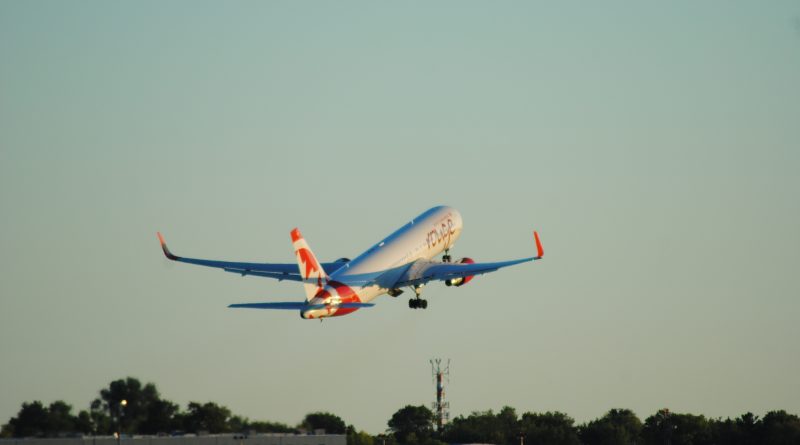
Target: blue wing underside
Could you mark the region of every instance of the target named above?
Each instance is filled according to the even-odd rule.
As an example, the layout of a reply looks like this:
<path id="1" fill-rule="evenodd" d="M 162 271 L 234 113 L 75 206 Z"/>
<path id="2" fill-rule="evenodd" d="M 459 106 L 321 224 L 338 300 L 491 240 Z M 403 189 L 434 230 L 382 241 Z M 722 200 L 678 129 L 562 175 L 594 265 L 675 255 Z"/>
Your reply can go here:
<path id="1" fill-rule="evenodd" d="M 497 262 L 473 263 L 469 264 L 465 263 L 455 263 L 424 261 L 419 261 L 410 267 L 398 280 L 394 287 L 414 286 L 425 284 L 431 281 L 444 281 L 449 279 L 462 278 L 494 272 L 502 268 L 536 260 L 542 258 L 538 256 L 513 260 Z"/>
<path id="2" fill-rule="evenodd" d="M 302 281 L 297 263 L 260 263 L 223 261 L 191 258 L 174 255 L 167 246 L 162 235 L 158 233 L 159 238 L 163 252 L 167 258 L 173 261 L 202 266 L 221 269 L 227 272 L 236 273 L 243 276 L 250 275 L 277 279 L 279 280 Z M 342 267 L 348 260 L 343 258 L 333 262 L 322 263 L 322 267 L 327 273 L 332 273 Z"/>
<path id="3" fill-rule="evenodd" d="M 248 275 L 278 279 L 279 280 L 302 281 L 297 264 L 279 263 L 263 263 L 231 262 L 178 257 L 175 261 L 191 264 L 221 269 L 227 272 L 235 273 L 244 276 Z M 343 261 L 322 263 L 322 268 L 330 274 L 344 265 Z"/>

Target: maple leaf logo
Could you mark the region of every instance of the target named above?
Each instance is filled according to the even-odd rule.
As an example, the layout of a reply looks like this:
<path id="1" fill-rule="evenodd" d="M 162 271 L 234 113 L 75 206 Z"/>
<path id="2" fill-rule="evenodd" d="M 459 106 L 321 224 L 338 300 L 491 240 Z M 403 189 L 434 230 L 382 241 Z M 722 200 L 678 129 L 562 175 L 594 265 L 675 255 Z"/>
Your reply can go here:
<path id="1" fill-rule="evenodd" d="M 319 273 L 320 269 L 321 269 L 314 256 L 309 250 L 305 248 L 300 248 L 297 253 L 301 262 L 305 265 L 305 271 L 304 278 L 310 277 L 312 273 Z"/>

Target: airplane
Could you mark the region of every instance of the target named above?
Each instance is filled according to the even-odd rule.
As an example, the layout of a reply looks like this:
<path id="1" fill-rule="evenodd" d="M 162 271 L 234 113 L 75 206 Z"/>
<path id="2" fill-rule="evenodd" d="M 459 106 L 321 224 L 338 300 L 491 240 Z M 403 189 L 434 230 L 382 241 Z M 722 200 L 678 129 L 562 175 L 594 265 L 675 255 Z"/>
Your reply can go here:
<path id="1" fill-rule="evenodd" d="M 424 212 L 376 244 L 354 259 L 343 258 L 327 263 L 320 263 L 297 228 L 290 232 L 297 264 L 233 262 L 188 258 L 172 254 L 161 233 L 157 233 L 163 252 L 169 260 L 221 269 L 233 273 L 301 282 L 305 291 L 306 301 L 286 302 L 266 302 L 231 304 L 228 308 L 242 308 L 288 310 L 298 310 L 302 319 L 319 319 L 347 315 L 360 309 L 375 306 L 371 301 L 384 294 L 396 297 L 403 293 L 404 286 L 413 289 L 415 296 L 408 300 L 410 309 L 427 309 L 428 303 L 420 297 L 424 286 L 431 281 L 444 281 L 445 285 L 459 287 L 471 281 L 474 276 L 496 271 L 505 267 L 541 259 L 544 253 L 538 233 L 533 231 L 537 252 L 537 256 L 507 261 L 478 263 L 467 257 L 453 262 L 449 252 L 462 233 L 463 223 L 460 213 L 452 207 L 436 206 Z M 443 252 L 441 261 L 431 260 Z"/>

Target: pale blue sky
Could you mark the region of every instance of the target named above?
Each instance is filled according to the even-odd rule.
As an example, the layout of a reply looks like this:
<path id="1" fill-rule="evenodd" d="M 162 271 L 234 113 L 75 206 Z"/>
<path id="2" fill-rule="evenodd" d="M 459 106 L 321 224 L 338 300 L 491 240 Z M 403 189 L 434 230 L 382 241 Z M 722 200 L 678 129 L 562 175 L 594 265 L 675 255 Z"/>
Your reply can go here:
<path id="1" fill-rule="evenodd" d="M 24 401 L 64 399 L 81 410 L 110 380 L 130 375 L 156 383 L 166 398 L 179 402 L 214 400 L 250 418 L 296 423 L 308 411 L 329 410 L 369 433 L 382 432 L 391 413 L 407 404 L 430 404 L 434 393 L 428 360 L 436 355 L 453 359 L 449 394 L 453 416 L 509 404 L 521 411 L 561 410 L 584 422 L 614 407 L 630 407 L 643 418 L 662 408 L 722 417 L 778 409 L 800 412 L 800 234 L 800 38 L 798 2 L 364 2 L 73 2 L 5 1 L 0 4 L 0 422 L 5 423 Z M 167 262 L 161 255 L 154 231 L 162 230 L 176 253 L 222 259 L 291 262 L 290 229 L 298 225 L 321 259 L 355 255 L 420 212 L 436 204 L 454 205 L 464 216 L 465 230 L 453 254 L 482 261 L 526 257 L 534 250 L 530 229 L 540 230 L 547 259 L 480 278 L 458 290 L 435 284 L 426 289 L 428 311 L 409 311 L 405 298 L 382 297 L 375 308 L 323 323 L 300 320 L 294 313 L 227 310 L 235 302 L 302 299 L 300 286 Z"/>

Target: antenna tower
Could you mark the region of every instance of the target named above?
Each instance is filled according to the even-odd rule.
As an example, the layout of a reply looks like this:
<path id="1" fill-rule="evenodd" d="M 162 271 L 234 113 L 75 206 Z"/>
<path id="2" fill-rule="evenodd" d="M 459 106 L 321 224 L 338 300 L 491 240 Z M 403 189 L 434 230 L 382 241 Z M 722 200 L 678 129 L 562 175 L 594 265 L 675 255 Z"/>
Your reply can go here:
<path id="1" fill-rule="evenodd" d="M 436 388 L 436 401 L 432 404 L 435 422 L 438 432 L 442 431 L 443 427 L 449 420 L 449 402 L 445 402 L 444 379 L 446 378 L 449 384 L 449 369 L 450 361 L 448 358 L 442 369 L 442 358 L 430 359 L 434 381 Z"/>

